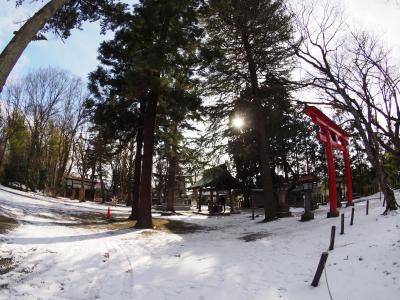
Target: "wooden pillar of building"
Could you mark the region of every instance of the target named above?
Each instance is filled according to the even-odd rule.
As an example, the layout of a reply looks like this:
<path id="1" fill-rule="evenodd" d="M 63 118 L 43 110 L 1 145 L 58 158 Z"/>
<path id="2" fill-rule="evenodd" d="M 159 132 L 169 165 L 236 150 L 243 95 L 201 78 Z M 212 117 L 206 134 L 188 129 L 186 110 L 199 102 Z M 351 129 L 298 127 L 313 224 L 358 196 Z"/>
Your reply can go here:
<path id="1" fill-rule="evenodd" d="M 202 188 L 199 189 L 198 205 L 198 212 L 201 212 L 202 198 Z"/>
<path id="2" fill-rule="evenodd" d="M 230 204 L 230 212 L 232 213 L 236 212 L 234 210 L 234 205 L 232 193 L 231 189 L 230 188 L 228 192 Z"/>
<path id="3" fill-rule="evenodd" d="M 210 202 L 208 204 L 208 211 L 211 212 L 212 212 L 212 209 L 214 200 L 213 195 L 214 191 L 211 187 L 210 192 Z"/>
<path id="4" fill-rule="evenodd" d="M 219 206 L 220 202 L 219 204 L 220 199 L 219 192 L 220 191 L 216 190 L 216 203 L 215 207 L 218 207 L 219 210 Z M 218 213 L 220 212 L 218 211 L 213 211 Z M 213 207 L 214 209 L 214 204 Z"/>

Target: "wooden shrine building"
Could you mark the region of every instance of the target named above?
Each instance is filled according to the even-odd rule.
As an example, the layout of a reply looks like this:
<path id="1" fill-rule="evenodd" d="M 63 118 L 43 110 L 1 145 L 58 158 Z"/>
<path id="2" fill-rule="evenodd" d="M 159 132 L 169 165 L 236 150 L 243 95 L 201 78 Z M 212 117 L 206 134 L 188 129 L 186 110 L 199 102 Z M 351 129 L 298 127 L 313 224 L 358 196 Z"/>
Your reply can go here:
<path id="1" fill-rule="evenodd" d="M 198 211 L 201 212 L 201 206 L 205 199 L 208 205 L 208 209 L 211 214 L 221 213 L 225 209 L 225 205 L 227 200 L 226 198 L 229 198 L 230 212 L 234 212 L 234 205 L 232 193 L 232 190 L 241 188 L 242 187 L 239 181 L 230 174 L 225 164 L 223 164 L 204 171 L 203 176 L 200 180 L 188 188 L 189 189 L 198 191 L 198 202 L 197 200 Z M 208 198 L 206 194 L 210 194 Z"/>

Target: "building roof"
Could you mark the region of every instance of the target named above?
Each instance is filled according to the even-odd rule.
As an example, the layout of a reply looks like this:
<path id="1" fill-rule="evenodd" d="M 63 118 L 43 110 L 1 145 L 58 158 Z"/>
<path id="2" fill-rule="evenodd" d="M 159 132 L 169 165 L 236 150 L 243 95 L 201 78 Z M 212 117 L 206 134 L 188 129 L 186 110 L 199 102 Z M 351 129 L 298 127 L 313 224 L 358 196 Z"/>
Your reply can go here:
<path id="1" fill-rule="evenodd" d="M 234 189 L 242 188 L 240 182 L 229 173 L 225 164 L 224 164 L 208 169 L 204 171 L 202 179 L 197 182 L 187 189 L 196 189 L 203 188 L 207 187 L 221 190 Z"/>
<path id="2" fill-rule="evenodd" d="M 67 175 L 63 177 L 67 180 L 77 181 L 79 182 L 83 181 L 85 183 L 91 183 L 92 181 L 91 179 L 78 177 L 76 176 Z M 95 185 L 97 182 L 95 179 L 94 181 Z"/>
<path id="3" fill-rule="evenodd" d="M 312 174 L 303 174 L 305 175 L 301 175 L 297 181 L 297 183 L 306 183 L 315 182 L 319 182 L 319 178 L 316 176 Z"/>

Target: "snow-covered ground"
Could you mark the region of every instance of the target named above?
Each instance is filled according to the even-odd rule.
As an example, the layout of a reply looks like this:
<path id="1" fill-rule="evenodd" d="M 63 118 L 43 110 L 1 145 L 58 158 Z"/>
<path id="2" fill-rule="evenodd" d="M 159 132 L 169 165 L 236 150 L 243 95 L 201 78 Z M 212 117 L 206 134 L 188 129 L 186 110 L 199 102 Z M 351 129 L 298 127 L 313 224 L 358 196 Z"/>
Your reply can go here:
<path id="1" fill-rule="evenodd" d="M 11 216 L 18 220 L 19 226 L 6 234 L 1 234 L 0 259 L 13 258 L 13 269 L 7 272 L 0 268 L 0 299 L 247 299 L 330 299 L 328 286 L 333 299 L 400 299 L 400 214 L 394 213 L 382 217 L 382 204 L 376 196 L 371 198 L 369 215 L 365 214 L 365 202 L 356 202 L 354 226 L 348 226 L 351 208 L 340 209 L 345 215 L 345 235 L 339 235 L 340 218 L 326 219 L 327 206 L 321 206 L 315 213 L 315 220 L 303 223 L 299 221 L 299 211 L 294 212 L 296 216 L 268 223 L 260 223 L 260 218 L 251 221 L 250 212 L 221 217 L 210 217 L 187 213 L 169 218 L 199 225 L 195 231 L 180 234 L 157 230 L 136 230 L 95 224 L 104 223 L 107 206 L 64 199 L 56 199 L 9 189 L 0 186 L 0 214 Z M 329 253 L 326 269 L 317 288 L 310 287 L 321 253 L 329 247 L 330 231 L 332 224 L 337 226 L 335 249 Z M 129 214 L 129 207 L 112 207 L 112 216 L 125 219 Z"/>

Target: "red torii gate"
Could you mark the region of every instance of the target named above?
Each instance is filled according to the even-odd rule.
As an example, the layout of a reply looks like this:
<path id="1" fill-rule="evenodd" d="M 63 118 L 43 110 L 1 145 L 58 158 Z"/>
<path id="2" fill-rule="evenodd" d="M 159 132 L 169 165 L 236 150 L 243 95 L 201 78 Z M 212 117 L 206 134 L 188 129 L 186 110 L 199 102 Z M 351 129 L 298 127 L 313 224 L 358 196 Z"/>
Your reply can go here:
<path id="1" fill-rule="evenodd" d="M 333 121 L 318 109 L 313 106 L 309 106 L 304 109 L 304 113 L 309 116 L 316 125 L 318 125 L 321 131 L 317 135 L 317 139 L 323 143 L 324 143 L 327 158 L 329 181 L 329 194 L 330 210 L 328 213 L 328 217 L 335 217 L 339 216 L 339 212 L 337 210 L 337 203 L 336 180 L 334 161 L 333 149 L 337 149 L 343 152 L 345 170 L 345 174 L 347 190 L 346 196 L 348 206 L 353 205 L 352 200 L 352 194 L 351 173 L 348 146 L 348 141 L 349 137 L 346 131 L 342 129 Z"/>

